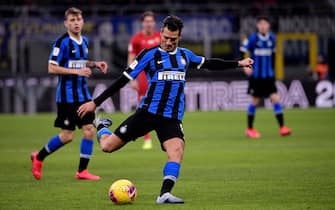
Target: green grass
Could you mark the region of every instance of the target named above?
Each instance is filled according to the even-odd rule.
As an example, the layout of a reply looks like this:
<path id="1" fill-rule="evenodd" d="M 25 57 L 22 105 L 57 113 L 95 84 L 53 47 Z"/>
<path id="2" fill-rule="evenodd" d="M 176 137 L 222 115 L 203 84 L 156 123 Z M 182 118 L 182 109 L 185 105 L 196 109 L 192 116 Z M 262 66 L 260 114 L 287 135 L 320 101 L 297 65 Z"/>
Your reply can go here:
<path id="1" fill-rule="evenodd" d="M 184 123 L 186 138 L 186 150 L 180 178 L 172 192 L 186 200 L 185 205 L 168 205 L 156 206 L 155 200 L 160 188 L 163 168 L 166 158 L 154 136 L 154 150 L 144 152 L 141 148 L 142 140 L 130 143 L 120 151 L 112 154 L 102 153 L 96 145 L 90 165 L 90 171 L 103 177 L 99 182 L 78 181 L 73 178 L 77 168 L 79 156 L 80 132 L 77 131 L 75 141 L 55 153 L 46 159 L 43 170 L 43 179 L 39 181 L 34 180 L 30 172 L 31 164 L 29 156 L 31 151 L 39 149 L 59 130 L 52 127 L 55 114 L 32 115 L 0 115 L 0 209 L 130 209 L 139 210 L 164 209 L 183 210 L 260 209 L 318 209 L 322 210 L 335 208 L 335 109 L 285 110 L 287 124 L 293 129 L 293 136 L 283 138 L 279 136 L 276 122 L 271 111 L 259 109 L 256 119 L 256 126 L 262 134 L 262 139 L 251 140 L 244 137 L 245 121 L 245 113 L 237 111 L 186 113 Z M 135 182 L 138 192 L 138 199 L 133 205 L 115 206 L 108 200 L 107 193 L 110 183 L 121 178 L 126 178 Z M 126 115 L 118 113 L 112 115 L 115 124 L 113 128 L 125 119 Z"/>

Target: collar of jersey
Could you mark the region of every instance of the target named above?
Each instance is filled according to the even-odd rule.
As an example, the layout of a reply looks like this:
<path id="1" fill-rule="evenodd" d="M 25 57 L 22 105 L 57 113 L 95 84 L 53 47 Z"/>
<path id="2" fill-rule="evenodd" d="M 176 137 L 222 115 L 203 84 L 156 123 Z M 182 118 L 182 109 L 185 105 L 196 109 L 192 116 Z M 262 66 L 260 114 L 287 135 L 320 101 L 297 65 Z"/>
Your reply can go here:
<path id="1" fill-rule="evenodd" d="M 71 39 L 77 43 L 78 45 L 82 44 L 83 38 L 82 40 L 82 36 L 80 36 L 80 41 L 77 40 L 69 34 L 70 39 Z"/>
<path id="2" fill-rule="evenodd" d="M 262 34 L 258 33 L 257 32 L 258 37 L 263 41 L 267 40 L 269 38 L 270 34 L 271 33 L 267 33 L 264 37 Z"/>
<path id="3" fill-rule="evenodd" d="M 177 52 L 178 47 L 176 47 L 176 49 L 174 51 L 170 52 L 168 52 L 164 50 L 159 47 L 158 49 L 163 52 L 166 52 L 172 55 L 176 54 Z"/>

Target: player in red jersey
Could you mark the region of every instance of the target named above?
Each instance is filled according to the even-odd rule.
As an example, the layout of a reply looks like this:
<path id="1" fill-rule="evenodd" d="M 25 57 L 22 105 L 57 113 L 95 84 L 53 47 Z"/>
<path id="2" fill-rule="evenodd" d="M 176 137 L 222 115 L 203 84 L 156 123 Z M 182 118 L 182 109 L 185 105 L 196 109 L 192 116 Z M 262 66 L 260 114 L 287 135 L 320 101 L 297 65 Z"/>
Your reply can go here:
<path id="1" fill-rule="evenodd" d="M 131 39 L 128 48 L 128 66 L 133 62 L 137 54 L 139 54 L 142 50 L 154 47 L 159 45 L 161 40 L 160 32 L 155 30 L 156 20 L 154 12 L 151 11 L 147 11 L 142 14 L 141 18 L 142 24 L 142 30 L 134 35 Z M 138 103 L 146 92 L 148 88 L 148 83 L 144 70 L 138 75 L 137 80 L 131 81 L 130 86 L 138 92 Z M 144 143 L 142 147 L 144 149 L 152 149 L 152 142 L 149 133 L 144 136 Z"/>

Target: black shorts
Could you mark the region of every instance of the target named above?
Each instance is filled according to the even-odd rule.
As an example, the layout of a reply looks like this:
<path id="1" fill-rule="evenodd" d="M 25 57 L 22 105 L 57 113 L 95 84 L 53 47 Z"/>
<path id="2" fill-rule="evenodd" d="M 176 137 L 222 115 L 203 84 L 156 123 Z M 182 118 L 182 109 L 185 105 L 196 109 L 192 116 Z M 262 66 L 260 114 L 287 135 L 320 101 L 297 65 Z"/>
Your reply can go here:
<path id="1" fill-rule="evenodd" d="M 275 80 L 274 78 L 260 79 L 255 79 L 251 78 L 249 79 L 248 94 L 249 94 L 255 97 L 267 98 L 272 94 L 277 92 L 277 89 L 275 84 Z"/>
<path id="2" fill-rule="evenodd" d="M 68 130 L 74 130 L 77 125 L 79 129 L 80 128 L 84 125 L 92 124 L 95 117 L 95 114 L 91 112 L 86 114 L 83 118 L 80 118 L 77 113 L 77 110 L 82 103 L 57 103 L 57 117 L 53 126 Z"/>
<path id="3" fill-rule="evenodd" d="M 115 134 L 121 139 L 126 142 L 133 141 L 151 131 L 155 130 L 156 133 L 161 144 L 165 141 L 169 139 L 177 137 L 184 140 L 184 135 L 183 131 L 182 122 L 176 119 L 167 118 L 162 116 L 153 114 L 148 112 L 144 110 L 138 109 L 134 114 L 129 117 L 115 130 Z"/>

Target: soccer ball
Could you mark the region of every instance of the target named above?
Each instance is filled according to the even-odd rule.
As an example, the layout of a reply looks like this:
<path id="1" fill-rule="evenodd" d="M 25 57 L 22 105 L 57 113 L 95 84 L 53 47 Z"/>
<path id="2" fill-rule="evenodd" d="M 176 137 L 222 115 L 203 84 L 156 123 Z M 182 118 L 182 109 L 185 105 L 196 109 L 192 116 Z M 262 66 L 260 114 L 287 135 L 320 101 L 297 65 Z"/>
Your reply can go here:
<path id="1" fill-rule="evenodd" d="M 109 197 L 111 201 L 115 204 L 126 204 L 134 202 L 136 199 L 137 194 L 135 186 L 131 181 L 125 179 L 121 179 L 116 181 L 110 186 L 109 191 Z"/>

